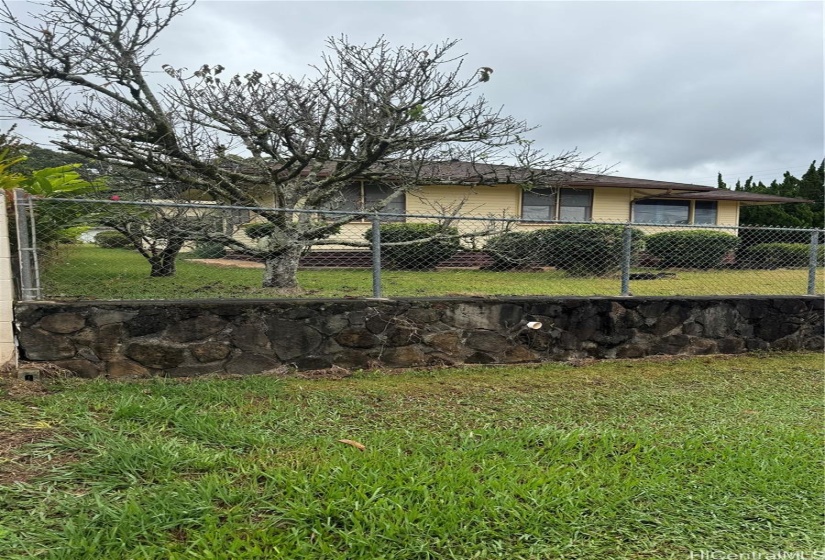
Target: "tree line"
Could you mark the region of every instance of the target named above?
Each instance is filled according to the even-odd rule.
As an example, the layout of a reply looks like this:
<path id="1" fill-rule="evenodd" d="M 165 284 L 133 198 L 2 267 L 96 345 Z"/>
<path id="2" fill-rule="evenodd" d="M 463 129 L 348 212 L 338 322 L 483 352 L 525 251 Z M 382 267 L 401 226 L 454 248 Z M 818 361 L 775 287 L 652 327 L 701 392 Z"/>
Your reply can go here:
<path id="1" fill-rule="evenodd" d="M 810 200 L 810 203 L 793 203 L 774 205 L 743 206 L 740 211 L 740 225 L 788 227 L 801 228 L 825 228 L 825 158 L 819 164 L 814 160 L 803 175 L 798 178 L 786 171 L 781 180 L 775 179 L 767 185 L 761 181 L 755 182 L 752 175 L 746 181 L 737 180 L 733 190 L 739 191 Z M 719 172 L 717 187 L 724 189 L 730 189 Z"/>

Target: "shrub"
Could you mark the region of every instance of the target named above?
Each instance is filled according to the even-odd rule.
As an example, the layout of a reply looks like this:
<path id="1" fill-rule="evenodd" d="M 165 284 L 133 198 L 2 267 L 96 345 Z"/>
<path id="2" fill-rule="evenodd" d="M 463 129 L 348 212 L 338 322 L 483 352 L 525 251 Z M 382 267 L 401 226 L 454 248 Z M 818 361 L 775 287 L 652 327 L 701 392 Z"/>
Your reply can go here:
<path id="1" fill-rule="evenodd" d="M 56 241 L 65 245 L 69 245 L 73 243 L 77 243 L 81 235 L 92 229 L 91 226 L 75 226 L 64 229 L 58 230 L 54 233 L 54 235 Z"/>
<path id="2" fill-rule="evenodd" d="M 384 224 L 380 226 L 382 255 L 390 264 L 393 268 L 411 270 L 424 270 L 433 268 L 439 263 L 449 258 L 461 249 L 458 237 L 434 239 L 438 235 L 458 236 L 458 230 L 453 227 L 444 227 L 437 224 Z M 364 235 L 365 239 L 372 241 L 372 227 Z M 386 246 L 384 244 L 414 242 L 407 245 Z"/>
<path id="3" fill-rule="evenodd" d="M 222 244 L 214 242 L 204 241 L 200 241 L 195 243 L 193 250 L 189 254 L 190 258 L 209 259 L 219 259 L 226 256 L 226 249 Z"/>
<path id="4" fill-rule="evenodd" d="M 277 226 L 269 222 L 257 222 L 244 225 L 242 228 L 247 236 L 252 239 L 262 239 L 271 236 L 276 231 Z M 341 230 L 340 224 L 327 233 L 330 235 L 337 235 Z M 326 223 L 322 221 L 313 221 L 309 223 L 312 226 L 320 226 Z"/>
<path id="5" fill-rule="evenodd" d="M 704 230 L 691 230 L 689 231 L 671 231 L 654 234 L 647 237 L 646 242 L 646 248 L 648 252 L 659 260 L 660 266 L 668 268 L 689 268 L 708 269 L 721 266 L 726 256 L 737 247 L 740 241 L 736 236 L 724 232 Z"/>
<path id="6" fill-rule="evenodd" d="M 743 267 L 761 269 L 792 268 L 806 268 L 809 264 L 810 245 L 806 243 L 762 243 L 751 246 L 740 253 L 737 258 L 738 264 Z M 819 245 L 818 250 L 818 261 L 822 262 L 825 255 L 825 246 Z"/>
<path id="7" fill-rule="evenodd" d="M 243 230 L 248 237 L 252 239 L 261 239 L 270 236 L 275 230 L 275 225 L 268 222 L 259 222 L 257 223 L 251 223 L 243 226 Z"/>
<path id="8" fill-rule="evenodd" d="M 102 248 L 127 248 L 131 249 L 135 247 L 130 240 L 126 236 L 119 232 L 115 231 L 104 231 L 97 234 L 94 239 L 97 245 Z"/>
<path id="9" fill-rule="evenodd" d="M 542 256 L 545 263 L 574 276 L 604 276 L 620 271 L 622 262 L 624 226 L 596 224 L 568 225 L 544 231 L 553 233 L 542 233 L 546 241 L 542 243 Z M 632 254 L 637 254 L 641 248 L 644 235 L 641 231 L 632 228 Z"/>
<path id="10" fill-rule="evenodd" d="M 528 266 L 532 264 L 544 264 L 541 257 L 539 239 L 536 232 L 508 232 L 490 238 L 484 246 L 484 252 L 492 258 L 494 269 L 507 270 Z"/>

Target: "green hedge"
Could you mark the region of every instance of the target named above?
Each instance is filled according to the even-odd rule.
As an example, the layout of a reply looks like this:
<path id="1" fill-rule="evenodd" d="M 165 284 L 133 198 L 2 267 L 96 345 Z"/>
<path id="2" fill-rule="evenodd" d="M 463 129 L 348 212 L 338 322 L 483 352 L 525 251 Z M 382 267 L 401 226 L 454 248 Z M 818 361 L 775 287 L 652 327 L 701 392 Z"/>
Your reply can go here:
<path id="1" fill-rule="evenodd" d="M 806 243 L 762 243 L 750 247 L 744 250 L 741 255 L 737 255 L 737 261 L 740 267 L 760 269 L 795 268 L 805 268 L 809 265 L 810 245 Z M 825 256 L 825 246 L 819 245 L 818 250 L 818 261 L 822 263 Z"/>
<path id="2" fill-rule="evenodd" d="M 544 264 L 540 249 L 539 239 L 535 232 L 508 232 L 490 238 L 484 246 L 484 251 L 493 261 L 492 268 L 496 270 L 510 270 L 525 267 L 533 264 L 540 265 Z"/>
<path id="3" fill-rule="evenodd" d="M 117 231 L 104 231 L 97 234 L 94 239 L 95 243 L 102 248 L 124 248 L 133 249 L 134 247 L 128 237 Z"/>
<path id="4" fill-rule="evenodd" d="M 436 236 L 458 236 L 458 230 L 453 227 L 444 227 L 437 224 L 383 224 L 380 226 L 382 259 L 386 259 L 392 268 L 408 270 L 424 270 L 431 269 L 441 262 L 449 258 L 462 248 L 457 237 L 437 239 Z M 364 235 L 365 240 L 372 241 L 372 227 Z M 407 245 L 387 246 L 388 243 L 402 243 L 413 242 Z"/>
<path id="5" fill-rule="evenodd" d="M 222 244 L 214 242 L 200 241 L 195 243 L 193 250 L 189 254 L 190 258 L 209 259 L 219 259 L 226 256 L 226 249 Z"/>
<path id="6" fill-rule="evenodd" d="M 491 238 L 485 246 L 485 252 L 493 259 L 495 268 L 504 270 L 531 265 L 550 266 L 564 271 L 573 276 L 604 276 L 620 271 L 622 259 L 624 226 L 595 224 L 557 226 L 530 232 L 510 232 Z M 632 229 L 632 250 L 634 254 L 640 251 L 643 234 L 640 230 Z"/>
<path id="7" fill-rule="evenodd" d="M 623 249 L 623 238 L 625 226 L 616 225 L 594 224 L 592 225 L 572 225 L 562 226 L 544 231 L 545 262 L 573 276 L 605 276 L 619 272 L 621 268 Z M 632 257 L 641 250 L 644 234 L 636 229 L 632 229 Z"/>
<path id="8" fill-rule="evenodd" d="M 724 232 L 705 230 L 690 230 L 686 231 L 670 231 L 649 235 L 646 240 L 646 251 L 659 260 L 659 265 L 666 268 L 687 268 L 708 269 L 720 267 L 724 264 L 725 257 L 736 249 L 740 242 L 738 237 Z"/>
<path id="9" fill-rule="evenodd" d="M 269 222 L 257 222 L 241 226 L 247 236 L 252 239 L 262 239 L 270 236 L 277 230 L 278 226 Z M 327 233 L 329 236 L 338 234 L 341 230 L 340 224 Z M 317 221 L 313 221 L 308 225 L 313 226 L 320 226 L 325 225 L 325 222 Z"/>
<path id="10" fill-rule="evenodd" d="M 242 228 L 247 236 L 252 239 L 261 239 L 270 236 L 275 230 L 275 225 L 268 222 L 261 222 L 259 223 L 253 223 L 244 225 Z"/>

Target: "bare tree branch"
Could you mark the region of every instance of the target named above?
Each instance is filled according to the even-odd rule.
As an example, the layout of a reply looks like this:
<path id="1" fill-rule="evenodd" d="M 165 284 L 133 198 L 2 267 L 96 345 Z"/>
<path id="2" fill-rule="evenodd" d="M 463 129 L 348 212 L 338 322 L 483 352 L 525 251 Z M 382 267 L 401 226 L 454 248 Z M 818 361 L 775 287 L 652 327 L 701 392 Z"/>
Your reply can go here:
<path id="1" fill-rule="evenodd" d="M 203 64 L 194 72 L 157 63 L 152 44 L 156 37 L 193 4 L 176 0 L 49 0 L 28 25 L 5 3 L 0 11 L 7 47 L 0 52 L 0 82 L 6 86 L 5 104 L 16 116 L 64 133 L 56 145 L 73 153 L 154 176 L 206 193 L 221 204 L 254 207 L 256 215 L 275 226 L 271 236 L 254 246 L 224 236 L 221 241 L 246 254 L 266 258 L 265 286 L 294 287 L 298 256 L 306 247 L 322 242 L 355 216 L 345 215 L 323 223 L 308 218 L 294 219 L 282 209 L 334 209 L 342 207 L 346 187 L 356 180 L 383 187 L 388 194 L 372 208 L 379 211 L 415 187 L 446 182 L 465 184 L 518 184 L 525 188 L 558 185 L 572 174 L 594 169 L 593 161 L 572 150 L 549 157 L 527 139 L 532 127 L 492 106 L 478 91 L 492 76 L 492 68 L 465 69 L 455 39 L 424 46 L 392 46 L 385 38 L 360 46 L 344 36 L 328 39 L 326 52 L 306 77 L 254 71 L 227 77 L 221 64 Z"/>

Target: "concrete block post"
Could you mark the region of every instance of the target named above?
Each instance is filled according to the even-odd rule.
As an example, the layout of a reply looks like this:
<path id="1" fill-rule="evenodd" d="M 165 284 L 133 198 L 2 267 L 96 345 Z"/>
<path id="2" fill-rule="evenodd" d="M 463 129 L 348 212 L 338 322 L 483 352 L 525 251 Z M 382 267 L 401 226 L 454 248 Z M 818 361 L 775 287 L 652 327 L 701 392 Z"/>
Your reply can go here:
<path id="1" fill-rule="evenodd" d="M 4 198 L 0 212 L 0 368 L 5 369 L 10 367 L 17 368 L 17 355 L 13 324 L 14 324 L 13 306 L 14 300 L 14 286 L 12 277 L 11 244 L 9 234 L 9 222 L 7 214 L 7 206 Z"/>

